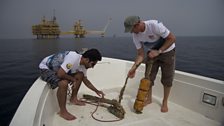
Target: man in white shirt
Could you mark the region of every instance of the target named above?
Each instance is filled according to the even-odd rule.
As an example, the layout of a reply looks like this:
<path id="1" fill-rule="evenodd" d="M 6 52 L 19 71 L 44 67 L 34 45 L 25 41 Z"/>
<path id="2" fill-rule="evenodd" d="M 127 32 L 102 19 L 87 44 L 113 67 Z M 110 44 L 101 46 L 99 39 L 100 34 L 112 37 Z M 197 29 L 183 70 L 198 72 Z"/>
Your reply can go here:
<path id="1" fill-rule="evenodd" d="M 90 49 L 85 52 L 81 55 L 73 51 L 67 51 L 51 55 L 43 59 L 39 66 L 40 71 L 41 79 L 45 81 L 49 84 L 52 89 L 54 89 L 58 87 L 57 93 L 57 97 L 60 109 L 58 113 L 60 116 L 67 120 L 73 120 L 77 118 L 66 110 L 66 105 L 67 91 L 68 85 L 71 81 L 73 85 L 72 91 L 72 95 L 70 101 L 72 103 L 78 105 L 85 105 L 85 103 L 79 100 L 78 101 L 77 94 L 79 89 L 82 82 L 90 89 L 96 92 L 96 94 L 102 97 L 104 97 L 104 93 L 103 92 L 96 89 L 91 82 L 87 79 L 87 75 L 86 75 L 88 67 L 89 68 L 93 68 L 99 60 L 100 62 L 102 58 L 102 57 L 100 53 L 97 49 Z"/>
<path id="2" fill-rule="evenodd" d="M 162 104 L 161 108 L 161 112 L 168 112 L 168 99 L 170 92 L 172 84 L 174 74 L 175 66 L 175 37 L 163 24 L 163 23 L 157 20 L 152 20 L 142 21 L 139 16 L 127 16 L 124 22 L 125 30 L 125 32 L 129 32 L 132 33 L 133 41 L 137 50 L 137 56 L 134 64 L 128 73 L 128 77 L 132 78 L 135 76 L 135 72 L 138 67 L 143 61 L 145 56 L 144 51 L 144 49 L 147 49 L 147 53 L 146 58 L 147 56 L 146 66 L 146 72 L 144 73 L 147 73 L 147 69 L 149 65 L 147 63 L 150 63 L 150 61 L 153 61 L 151 72 L 148 78 L 149 78 L 152 83 L 150 87 L 149 93 L 146 99 L 145 104 L 146 105 L 151 103 L 152 97 L 152 86 L 154 85 L 154 81 L 156 77 L 159 67 L 161 67 L 162 74 L 161 81 L 164 87 L 164 95 Z"/>

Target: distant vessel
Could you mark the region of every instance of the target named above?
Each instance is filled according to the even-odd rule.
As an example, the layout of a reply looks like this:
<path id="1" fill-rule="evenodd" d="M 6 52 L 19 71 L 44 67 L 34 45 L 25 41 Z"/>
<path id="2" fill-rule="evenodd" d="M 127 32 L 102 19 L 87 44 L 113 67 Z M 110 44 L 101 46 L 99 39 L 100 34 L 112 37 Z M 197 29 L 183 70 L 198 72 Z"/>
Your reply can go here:
<path id="1" fill-rule="evenodd" d="M 37 39 L 50 38 L 59 38 L 60 32 L 62 31 L 60 31 L 58 23 L 56 22 L 56 18 L 57 17 L 53 16 L 53 19 L 49 21 L 46 20 L 45 17 L 44 15 L 40 24 L 34 25 L 32 27 L 32 31 L 33 35 L 36 35 L 37 37 Z"/>

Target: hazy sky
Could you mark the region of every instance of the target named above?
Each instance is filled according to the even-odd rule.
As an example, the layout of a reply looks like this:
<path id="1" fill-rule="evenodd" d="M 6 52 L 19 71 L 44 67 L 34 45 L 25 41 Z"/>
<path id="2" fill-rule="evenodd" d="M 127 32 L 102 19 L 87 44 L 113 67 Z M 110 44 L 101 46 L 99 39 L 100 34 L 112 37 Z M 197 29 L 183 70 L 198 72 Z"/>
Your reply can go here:
<path id="1" fill-rule="evenodd" d="M 106 36 L 112 36 L 114 33 L 118 36 L 126 36 L 131 35 L 124 33 L 124 29 L 123 22 L 126 16 L 133 15 L 139 15 L 143 20 L 152 19 L 157 19 L 161 21 L 177 36 L 224 36 L 224 0 L 1 0 L 0 5 L 0 38 L 32 38 L 32 25 L 40 23 L 42 16 L 46 16 L 46 19 L 51 19 L 53 15 L 53 11 L 55 8 L 55 14 L 60 27 L 61 31 L 71 31 L 75 21 L 81 19 L 86 29 L 93 30 L 102 30 L 110 17 L 113 19 L 107 30 Z"/>

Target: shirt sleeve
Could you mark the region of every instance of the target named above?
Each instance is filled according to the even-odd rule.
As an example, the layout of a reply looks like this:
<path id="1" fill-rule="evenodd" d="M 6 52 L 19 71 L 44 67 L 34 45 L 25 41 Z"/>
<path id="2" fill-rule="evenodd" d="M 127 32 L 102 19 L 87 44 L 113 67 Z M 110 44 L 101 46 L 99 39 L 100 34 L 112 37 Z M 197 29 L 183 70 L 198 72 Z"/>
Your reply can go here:
<path id="1" fill-rule="evenodd" d="M 132 34 L 133 42 L 135 45 L 136 49 L 140 49 L 142 46 L 141 42 L 140 42 L 135 34 Z"/>
<path id="2" fill-rule="evenodd" d="M 162 22 L 158 21 L 157 20 L 154 24 L 153 22 L 153 32 L 158 35 L 162 37 L 163 38 L 165 38 L 169 35 L 170 31 L 164 26 Z"/>
<path id="3" fill-rule="evenodd" d="M 73 55 L 70 53 L 66 55 L 64 59 L 64 61 L 61 65 L 61 67 L 66 73 L 70 70 L 72 69 L 73 65 L 76 65 L 74 64 L 78 59 L 77 60 L 78 57 L 71 56 Z"/>

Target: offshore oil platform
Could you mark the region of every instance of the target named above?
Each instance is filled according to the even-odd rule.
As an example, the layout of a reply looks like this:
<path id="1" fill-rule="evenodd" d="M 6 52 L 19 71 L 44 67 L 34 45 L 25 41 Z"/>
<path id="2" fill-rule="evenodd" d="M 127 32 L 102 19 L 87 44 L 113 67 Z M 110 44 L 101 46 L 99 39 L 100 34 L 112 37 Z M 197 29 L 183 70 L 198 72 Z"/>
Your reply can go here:
<path id="1" fill-rule="evenodd" d="M 87 30 L 85 30 L 83 25 L 81 24 L 81 20 L 77 20 L 79 21 L 76 21 L 73 27 L 73 30 L 72 31 L 62 32 L 61 35 L 67 35 L 72 34 L 76 37 L 74 38 L 84 38 L 87 33 Z"/>
<path id="2" fill-rule="evenodd" d="M 59 38 L 59 36 L 61 32 L 59 28 L 59 26 L 57 22 L 56 23 L 56 18 L 57 17 L 53 16 L 53 19 L 49 21 L 46 20 L 44 15 L 40 24 L 34 25 L 32 27 L 32 31 L 33 35 L 36 35 L 37 37 L 37 39 L 50 38 Z"/>
<path id="3" fill-rule="evenodd" d="M 81 25 L 81 20 L 79 20 L 74 23 L 73 30 L 69 31 L 63 32 L 60 31 L 58 23 L 56 22 L 56 18 L 57 17 L 53 16 L 53 19 L 49 21 L 46 20 L 45 17 L 43 17 L 41 23 L 36 25 L 33 25 L 32 28 L 32 33 L 37 36 L 37 39 L 52 38 L 59 38 L 60 35 L 67 35 L 71 34 L 75 36 L 75 38 L 84 38 L 87 34 L 100 35 L 102 37 L 104 37 L 106 30 L 108 26 L 112 19 L 110 18 L 108 22 L 104 28 L 103 30 L 86 30 L 82 24 Z"/>
<path id="4" fill-rule="evenodd" d="M 106 30 L 112 19 L 110 17 L 108 21 L 108 22 L 103 29 L 104 30 L 86 30 L 82 24 L 81 25 L 81 20 L 76 21 L 74 25 L 73 30 L 65 32 L 61 32 L 61 35 L 67 35 L 72 34 L 76 37 L 74 38 L 83 38 L 88 34 L 96 35 L 100 35 L 101 37 L 105 37 L 104 36 L 106 32 Z"/>

